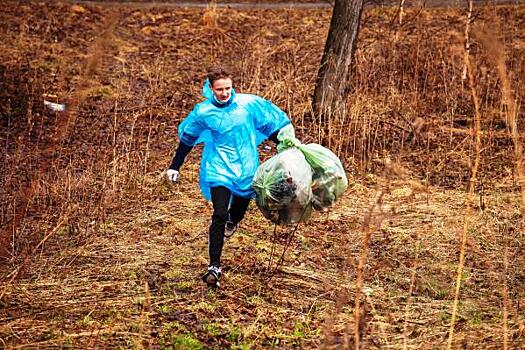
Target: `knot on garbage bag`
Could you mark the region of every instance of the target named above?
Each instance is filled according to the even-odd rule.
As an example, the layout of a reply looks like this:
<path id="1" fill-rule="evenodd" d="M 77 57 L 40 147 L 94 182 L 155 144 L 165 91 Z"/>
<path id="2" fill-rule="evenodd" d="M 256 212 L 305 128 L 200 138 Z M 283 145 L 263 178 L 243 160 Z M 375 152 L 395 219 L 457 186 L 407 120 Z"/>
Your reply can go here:
<path id="1" fill-rule="evenodd" d="M 297 138 L 293 137 L 289 138 L 286 138 L 280 141 L 279 145 L 277 146 L 278 152 L 281 152 L 287 149 L 294 147 L 298 147 L 302 145 L 302 144 Z"/>

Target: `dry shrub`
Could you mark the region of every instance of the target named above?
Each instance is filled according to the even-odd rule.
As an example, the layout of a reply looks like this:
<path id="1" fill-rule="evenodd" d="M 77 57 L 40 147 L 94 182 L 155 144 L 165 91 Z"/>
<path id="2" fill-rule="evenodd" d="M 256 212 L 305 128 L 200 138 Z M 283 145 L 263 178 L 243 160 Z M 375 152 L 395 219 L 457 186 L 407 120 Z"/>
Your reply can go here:
<path id="1" fill-rule="evenodd" d="M 396 159 L 409 162 L 420 177 L 429 179 L 432 183 L 447 186 L 455 186 L 468 180 L 469 167 L 468 162 L 471 146 L 469 139 L 473 108 L 463 76 L 462 50 L 464 25 L 459 13 L 452 10 L 408 10 L 403 25 L 399 27 L 389 22 L 393 15 L 393 11 L 372 9 L 364 15 L 359 47 L 356 56 L 356 70 L 352 84 L 353 88 L 349 101 L 349 112 L 358 107 L 361 111 L 353 128 L 342 128 L 343 123 L 335 123 L 332 131 L 343 144 L 334 148 L 343 149 L 347 147 L 353 150 L 352 156 L 357 156 L 364 172 L 376 169 L 373 160 L 378 154 L 385 153 Z M 483 51 L 478 42 L 473 42 L 474 74 L 479 87 L 481 111 L 484 116 L 481 131 L 488 148 L 482 155 L 482 172 L 489 172 L 501 180 L 507 173 L 501 170 L 513 161 L 506 150 L 512 140 L 502 133 L 504 127 L 499 116 L 501 91 L 494 66 L 483 59 Z M 522 49 L 518 46 L 508 45 L 507 65 L 514 68 L 514 80 L 519 82 L 524 74 Z M 505 9 L 495 10 L 485 8 L 477 10 L 475 23 L 491 22 L 495 15 L 506 19 L 504 23 L 511 23 L 514 15 Z M 400 35 L 398 40 L 389 40 L 394 31 Z M 359 107 L 360 101 L 371 101 L 365 108 Z M 338 135 L 349 135 L 343 139 Z M 353 145 L 361 145 L 357 150 Z"/>
<path id="2" fill-rule="evenodd" d="M 217 8 L 217 5 L 216 0 L 210 0 L 207 4 L 202 19 L 204 26 L 211 29 L 214 29 L 218 27 L 219 12 Z"/>
<path id="3" fill-rule="evenodd" d="M 290 115 L 303 142 L 323 142 L 342 158 L 347 168 L 361 174 L 382 169 L 384 158 L 405 162 L 413 174 L 434 184 L 454 187 L 465 184 L 469 177 L 470 138 L 473 108 L 462 75 L 462 14 L 454 10 L 406 10 L 403 22 L 397 23 L 394 10 L 368 9 L 364 15 L 347 113 L 330 119 L 328 127 L 312 119 L 309 102 L 321 53 L 329 16 L 328 12 L 280 10 L 280 17 L 266 11 L 247 12 L 232 10 L 222 31 L 209 31 L 218 21 L 217 5 L 211 2 L 202 18 L 200 11 L 183 17 L 160 9 L 147 14 L 137 11 L 122 15 L 114 37 L 101 32 L 102 13 L 90 9 L 89 14 L 97 20 L 78 33 L 70 28 L 78 14 L 64 21 L 64 27 L 74 34 L 83 55 L 74 57 L 92 58 L 87 66 L 71 65 L 71 70 L 91 78 L 73 81 L 79 87 L 77 101 L 85 99 L 80 118 L 70 115 L 56 117 L 40 105 L 41 88 L 31 81 L 46 82 L 58 96 L 66 96 L 66 81 L 51 82 L 50 77 L 58 72 L 57 64 L 67 58 L 53 58 L 19 74 L 25 80 L 21 95 L 28 99 L 5 104 L 20 120 L 11 120 L 3 132 L 17 137 L 17 142 L 8 142 L 10 156 L 4 180 L 6 206 L 2 216 L 13 230 L 13 208 L 24 202 L 23 188 L 31 189 L 31 178 L 38 169 L 39 153 L 31 146 L 33 141 L 54 133 L 57 149 L 43 147 L 50 156 L 49 168 L 64 169 L 69 162 L 74 174 L 90 168 L 99 184 L 97 188 L 131 196 L 156 170 L 165 166 L 172 151 L 176 125 L 201 98 L 200 91 L 205 68 L 219 59 L 226 59 L 237 73 L 236 87 L 239 91 L 259 94 L 273 101 Z M 494 180 L 506 179 L 519 151 L 519 135 L 508 137 L 503 115 L 516 116 L 516 131 L 519 127 L 519 109 L 506 102 L 512 108 L 502 107 L 500 77 L 502 69 L 495 70 L 493 60 L 485 59 L 481 41 L 473 43 L 473 58 L 483 117 L 480 133 L 486 146 L 481 159 L 482 174 L 490 174 Z M 512 72 L 503 86 L 514 86 L 514 101 L 520 101 L 525 73 L 523 47 L 508 39 L 506 65 Z M 28 32 L 22 32 L 14 38 L 7 40 L 9 57 L 17 57 L 14 46 L 22 57 L 47 48 L 38 46 Z M 496 10 L 480 9 L 476 21 L 480 23 L 491 21 L 496 15 L 502 18 L 502 33 L 518 18 L 512 10 L 501 8 Z M 34 18 L 28 14 L 29 28 L 38 28 L 37 11 L 62 11 L 59 5 L 51 9 L 35 5 Z M 91 90 L 94 86 L 109 86 L 115 94 L 84 95 L 81 86 Z M 84 39 L 89 31 L 101 40 L 90 47 Z M 137 24 L 153 28 L 151 32 L 123 30 Z M 112 52 L 119 61 L 101 62 L 103 56 Z M 54 28 L 60 25 L 48 14 L 49 27 Z M 514 142 L 517 154 L 513 155 L 506 151 Z M 193 26 L 200 18 L 205 26 Z M 14 95 L 21 88 L 13 87 L 10 91 Z M 15 68 L 11 63 L 3 72 Z M 291 22 L 295 31 L 288 33 Z M 225 58 L 224 46 L 230 47 Z M 153 59 L 151 52 L 160 52 Z M 397 40 L 390 40 L 394 32 Z"/>

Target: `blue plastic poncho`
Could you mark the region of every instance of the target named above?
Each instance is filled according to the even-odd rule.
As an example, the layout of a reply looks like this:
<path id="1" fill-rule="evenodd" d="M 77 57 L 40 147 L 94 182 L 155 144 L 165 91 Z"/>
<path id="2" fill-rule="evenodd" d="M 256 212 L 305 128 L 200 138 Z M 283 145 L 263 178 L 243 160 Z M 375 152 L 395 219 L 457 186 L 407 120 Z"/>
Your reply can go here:
<path id="1" fill-rule="evenodd" d="M 290 120 L 284 112 L 272 103 L 258 96 L 247 94 L 236 94 L 233 88 L 230 103 L 224 106 L 219 106 L 213 103 L 214 96 L 207 79 L 203 89 L 203 96 L 207 99 L 196 105 L 187 117 L 181 123 L 178 130 L 180 140 L 187 145 L 193 145 L 204 141 L 204 146 L 200 170 L 200 187 L 205 199 L 211 200 L 210 187 L 225 186 L 237 195 L 246 198 L 251 198 L 254 194 L 252 187 L 253 178 L 259 164 L 258 145 L 269 136 L 286 125 L 290 124 Z"/>

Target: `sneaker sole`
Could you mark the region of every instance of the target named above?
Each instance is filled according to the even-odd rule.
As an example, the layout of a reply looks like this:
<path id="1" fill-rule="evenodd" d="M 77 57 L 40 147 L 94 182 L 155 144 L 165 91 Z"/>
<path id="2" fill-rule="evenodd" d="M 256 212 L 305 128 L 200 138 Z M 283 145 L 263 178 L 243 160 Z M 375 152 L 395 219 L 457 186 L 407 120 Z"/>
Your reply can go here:
<path id="1" fill-rule="evenodd" d="M 218 283 L 219 282 L 212 274 L 208 274 L 210 275 L 206 276 L 205 281 L 204 279 L 205 283 L 206 283 L 210 285 L 214 285 Z"/>
<path id="2" fill-rule="evenodd" d="M 209 286 L 219 286 L 219 282 L 220 276 L 215 275 L 214 273 L 208 272 L 202 278 L 203 281 Z"/>

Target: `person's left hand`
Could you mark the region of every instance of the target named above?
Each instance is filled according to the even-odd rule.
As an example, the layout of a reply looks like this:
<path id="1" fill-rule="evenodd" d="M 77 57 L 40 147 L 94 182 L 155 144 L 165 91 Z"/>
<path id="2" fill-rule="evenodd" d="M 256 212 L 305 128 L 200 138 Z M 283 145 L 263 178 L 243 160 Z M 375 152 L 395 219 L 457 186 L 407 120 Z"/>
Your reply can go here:
<path id="1" fill-rule="evenodd" d="M 179 171 L 172 169 L 168 169 L 166 172 L 166 174 L 169 180 L 173 182 L 176 182 L 178 179 L 179 175 Z"/>

